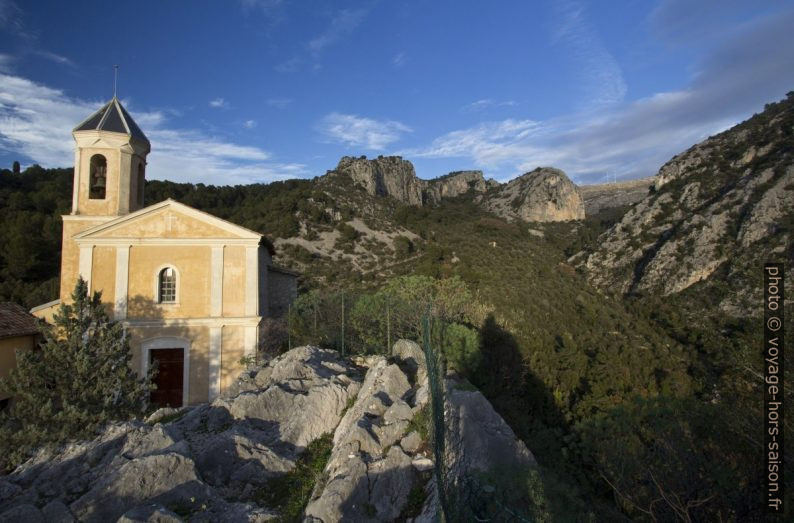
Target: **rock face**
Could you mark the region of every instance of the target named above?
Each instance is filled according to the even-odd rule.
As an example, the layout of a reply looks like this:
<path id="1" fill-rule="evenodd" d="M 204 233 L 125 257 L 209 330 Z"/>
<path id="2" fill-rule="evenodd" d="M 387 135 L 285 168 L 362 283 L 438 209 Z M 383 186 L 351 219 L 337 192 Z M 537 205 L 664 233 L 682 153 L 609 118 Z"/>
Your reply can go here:
<path id="1" fill-rule="evenodd" d="M 166 521 L 176 513 L 185 519 L 211 521 L 252 521 L 268 519 L 270 511 L 254 503 L 255 494 L 269 479 L 286 473 L 294 467 L 297 457 L 310 442 L 337 427 L 348 401 L 355 397 L 361 385 L 360 371 L 335 352 L 303 346 L 278 357 L 267 366 L 242 375 L 235 392 L 210 404 L 183 410 L 178 420 L 152 426 L 139 421 L 112 425 L 93 441 L 69 445 L 53 457 L 43 452 L 0 481 L 0 521 L 9 520 L 18 511 L 32 514 L 26 521 L 45 519 L 35 511 L 61 511 L 61 520 L 72 518 L 81 521 Z"/>
<path id="2" fill-rule="evenodd" d="M 370 160 L 365 157 L 356 158 L 352 157 L 342 157 L 334 172 L 345 174 L 351 177 L 354 183 L 361 186 L 372 196 L 389 196 L 406 204 L 420 206 L 424 204 L 423 193 L 424 181 L 417 179 L 412 163 L 396 156 L 382 157 Z"/>
<path id="3" fill-rule="evenodd" d="M 470 191 L 483 192 L 499 183 L 492 180 L 485 181 L 482 171 L 458 171 L 439 178 L 427 181 L 417 177 L 412 163 L 397 156 L 381 157 L 375 159 L 343 157 L 335 169 L 328 174 L 341 174 L 350 176 L 354 183 L 362 187 L 372 196 L 388 196 L 406 204 L 419 206 L 439 203 L 442 199 L 455 197 Z"/>
<path id="4" fill-rule="evenodd" d="M 576 220 L 584 218 L 585 212 L 582 198 L 575 184 L 570 181 L 563 171 L 552 168 L 539 168 L 523 175 L 503 185 L 493 180 L 486 180 L 481 170 L 457 171 L 433 180 L 422 180 L 417 177 L 412 163 L 397 156 L 381 157 L 375 159 L 343 157 L 336 168 L 325 176 L 349 176 L 353 183 L 365 189 L 370 196 L 393 198 L 403 203 L 418 206 L 437 204 L 447 198 L 453 198 L 471 192 L 477 194 L 476 201 L 487 210 L 507 219 L 540 222 Z"/>
<path id="5" fill-rule="evenodd" d="M 230 521 L 269 521 L 280 517 L 274 510 L 257 504 L 269 480 L 290 472 L 307 446 L 324 434 L 333 433 L 333 447 L 322 477 L 316 484 L 303 521 L 403 521 L 410 497 L 423 490 L 428 494 L 417 521 L 435 521 L 436 505 L 431 477 L 434 465 L 424 430 L 415 428 L 429 400 L 427 370 L 422 350 L 414 343 L 402 340 L 395 344 L 391 358 L 374 356 L 361 360 L 367 371 L 332 352 L 314 347 L 298 347 L 263 366 L 244 372 L 228 394 L 209 404 L 151 416 L 152 425 L 140 421 L 109 425 L 95 440 L 67 445 L 54 455 L 43 451 L 8 476 L 0 477 L 0 522 L 55 521 L 121 522 Z M 484 470 L 502 464 L 533 466 L 534 458 L 479 392 L 457 390 L 455 382 L 447 381 L 446 403 L 448 440 L 445 464 L 451 482 L 458 482 L 475 470 Z"/>
<path id="6" fill-rule="evenodd" d="M 482 197 L 480 202 L 483 207 L 500 216 L 512 221 L 519 220 L 530 222 L 553 222 L 585 219 L 585 210 L 582 198 L 576 185 L 572 183 L 564 172 L 556 168 L 543 167 L 524 174 Z"/>
<path id="7" fill-rule="evenodd" d="M 445 383 L 444 404 L 446 431 L 446 438 L 444 458 L 448 492 L 473 487 L 469 480 L 478 472 L 487 472 L 499 469 L 505 470 L 515 467 L 536 467 L 535 458 L 522 441 L 516 438 L 512 430 L 493 408 L 484 396 L 478 391 L 468 390 L 458 379 L 446 379 Z M 438 521 L 439 505 L 435 489 L 435 477 L 427 485 L 428 496 L 420 515 L 414 522 L 430 523 Z"/>
<path id="8" fill-rule="evenodd" d="M 464 194 L 471 190 L 477 193 L 485 193 L 489 188 L 498 187 L 499 183 L 494 180 L 485 180 L 482 171 L 476 170 L 470 170 L 468 171 L 457 171 L 441 177 L 428 181 L 425 191 L 429 200 L 436 203 L 445 198 L 453 198 Z"/>
<path id="9" fill-rule="evenodd" d="M 578 187 L 585 206 L 585 215 L 589 217 L 604 209 L 621 207 L 635 204 L 645 198 L 656 181 L 655 176 L 639 179 L 610 184 L 582 185 Z"/>
<path id="10" fill-rule="evenodd" d="M 722 310 L 731 314 L 742 315 L 759 308 L 761 287 L 755 279 L 764 261 L 787 262 L 787 271 L 792 267 L 791 224 L 794 219 L 794 152 L 790 146 L 794 137 L 794 94 L 790 93 L 785 101 L 768 105 L 765 111 L 729 130 L 708 139 L 672 159 L 659 170 L 652 193 L 637 204 L 613 227 L 600 238 L 598 251 L 574 258 L 587 269 L 590 278 L 595 284 L 622 292 L 659 292 L 663 294 L 679 293 L 699 282 L 718 293 Z"/>
<path id="11" fill-rule="evenodd" d="M 397 364 L 388 364 L 385 358 L 380 358 L 370 368 L 356 402 L 345 415 L 334 434 L 334 449 L 326 469 L 328 480 L 322 489 L 316 492 L 305 511 L 307 521 L 391 521 L 396 519 L 405 505 L 412 487 L 420 479 L 411 466 L 412 458 L 397 444 L 403 436 L 419 405 L 412 405 L 403 399 L 412 388 L 408 380 Z"/>

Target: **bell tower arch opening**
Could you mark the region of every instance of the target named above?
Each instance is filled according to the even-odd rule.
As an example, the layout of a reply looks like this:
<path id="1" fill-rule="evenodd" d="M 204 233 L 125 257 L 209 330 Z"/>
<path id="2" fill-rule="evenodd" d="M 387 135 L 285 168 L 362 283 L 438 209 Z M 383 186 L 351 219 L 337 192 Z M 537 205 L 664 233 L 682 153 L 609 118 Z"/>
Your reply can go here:
<path id="1" fill-rule="evenodd" d="M 94 154 L 90 160 L 90 174 L 89 199 L 105 199 L 106 193 L 107 171 L 107 159 L 102 154 Z"/>

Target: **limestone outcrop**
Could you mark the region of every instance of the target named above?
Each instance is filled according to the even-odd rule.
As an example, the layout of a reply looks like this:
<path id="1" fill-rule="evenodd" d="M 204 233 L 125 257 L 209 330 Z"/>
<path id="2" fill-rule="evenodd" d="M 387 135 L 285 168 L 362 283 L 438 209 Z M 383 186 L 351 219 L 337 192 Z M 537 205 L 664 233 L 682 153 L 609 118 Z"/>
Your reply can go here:
<path id="1" fill-rule="evenodd" d="M 527 222 L 548 222 L 580 220 L 585 218 L 584 204 L 578 188 L 563 171 L 549 167 L 541 167 L 520 176 L 481 197 L 480 202 L 484 208 L 510 221 L 521 220 Z"/>
<path id="2" fill-rule="evenodd" d="M 303 346 L 274 359 L 269 365 L 244 374 L 232 393 L 209 404 L 181 410 L 178 419 L 150 425 L 139 421 L 110 425 L 93 441 L 71 444 L 54 454 L 43 451 L 0 481 L 0 521 L 37 521 L 50 520 L 46 513 L 58 513 L 61 521 L 166 521 L 170 518 L 210 521 L 261 521 L 269 519 L 273 513 L 253 502 L 257 492 L 272 478 L 287 473 L 308 444 L 338 426 L 348 401 L 357 396 L 362 380 L 360 370 L 333 351 Z"/>
<path id="3" fill-rule="evenodd" d="M 632 205 L 644 199 L 656 182 L 656 177 L 649 177 L 640 179 L 611 183 L 588 185 L 582 185 L 578 187 L 585 206 L 585 215 L 589 217 L 605 209 L 621 207 Z"/>
<path id="4" fill-rule="evenodd" d="M 498 186 L 497 182 L 484 179 L 482 171 L 459 171 L 431 180 L 422 180 L 417 177 L 412 163 L 397 156 L 379 157 L 374 159 L 347 157 L 343 157 L 335 169 L 329 172 L 330 176 L 347 175 L 352 179 L 353 183 L 364 188 L 370 196 L 390 197 L 406 204 L 418 206 L 438 203 L 445 198 L 453 198 L 471 191 L 481 193 L 494 186 Z"/>
<path id="5" fill-rule="evenodd" d="M 428 377 L 423 351 L 414 342 L 397 341 L 390 357 L 372 356 L 354 363 L 332 351 L 300 346 L 262 366 L 245 371 L 228 393 L 209 404 L 177 410 L 169 409 L 154 413 L 146 422 L 136 421 L 109 425 L 92 441 L 68 444 L 56 452 L 44 450 L 0 480 L 0 522 L 52 521 L 125 522 L 228 521 L 267 521 L 279 519 L 278 511 L 260 504 L 270 481 L 290 472 L 306 448 L 325 434 L 334 434 L 331 455 L 306 508 L 303 521 L 404 521 L 410 497 L 426 491 L 425 502 L 412 508 L 419 521 L 434 521 L 437 508 L 432 477 L 434 463 L 428 440 Z M 459 389 L 455 381 L 447 380 L 445 405 L 448 443 L 444 461 L 450 482 L 459 481 L 474 470 L 485 470 L 504 463 L 533 466 L 534 458 L 479 392 Z"/>
<path id="6" fill-rule="evenodd" d="M 372 197 L 390 197 L 405 204 L 418 206 L 439 204 L 443 199 L 452 198 L 471 193 L 483 208 L 511 221 L 546 222 L 584 219 L 585 210 L 579 190 L 561 170 L 548 167 L 536 169 L 504 184 L 485 178 L 480 170 L 457 171 L 431 180 L 418 179 L 412 163 L 397 156 L 381 157 L 375 159 L 343 157 L 335 169 L 326 174 L 333 179 L 349 177 L 353 184 L 362 188 Z"/>
<path id="7" fill-rule="evenodd" d="M 722 311 L 739 316 L 761 310 L 756 305 L 761 302 L 761 286 L 755 283 L 759 268 L 766 261 L 791 261 L 791 234 L 788 226 L 794 218 L 794 156 L 791 145 L 794 122 L 794 93 L 787 100 L 767 106 L 765 111 L 729 130 L 712 137 L 676 156 L 660 168 L 651 193 L 628 211 L 619 223 L 602 235 L 595 252 L 577 255 L 571 260 L 586 269 L 590 280 L 597 285 L 623 293 L 659 293 L 667 295 L 684 291 L 699 283 L 703 292 L 716 292 Z"/>
<path id="8" fill-rule="evenodd" d="M 427 181 L 425 192 L 430 200 L 437 203 L 446 198 L 453 198 L 467 193 L 470 191 L 477 193 L 483 193 L 492 188 L 498 187 L 499 183 L 492 179 L 486 180 L 481 170 L 469 170 L 452 172 L 444 176 Z"/>
<path id="9" fill-rule="evenodd" d="M 347 157 L 341 159 L 333 173 L 346 175 L 350 177 L 355 184 L 364 188 L 370 196 L 388 196 L 407 204 L 420 206 L 424 204 L 423 191 L 424 182 L 417 178 L 413 165 L 408 161 L 396 156 L 381 157 L 374 159 Z"/>

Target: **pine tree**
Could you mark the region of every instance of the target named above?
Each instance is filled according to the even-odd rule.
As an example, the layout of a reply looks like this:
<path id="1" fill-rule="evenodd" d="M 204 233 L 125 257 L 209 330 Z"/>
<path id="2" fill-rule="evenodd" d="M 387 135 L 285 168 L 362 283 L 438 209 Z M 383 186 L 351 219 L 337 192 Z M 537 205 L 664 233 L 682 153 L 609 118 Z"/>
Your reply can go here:
<path id="1" fill-rule="evenodd" d="M 128 338 L 121 323 L 110 321 L 99 291 L 89 297 L 87 283 L 80 277 L 72 295 L 72 305 L 62 304 L 52 326 L 42 324 L 41 330 L 44 340 L 39 349 L 17 352 L 17 367 L 5 383 L 0 383 L 0 388 L 9 391 L 15 399 L 10 411 L 0 422 L 0 459 L 7 468 L 23 459 L 28 451 L 43 444 L 64 442 L 70 439 L 89 437 L 99 428 L 110 421 L 127 419 L 143 413 L 147 410 L 151 375 L 140 379 L 130 365 L 131 355 Z"/>

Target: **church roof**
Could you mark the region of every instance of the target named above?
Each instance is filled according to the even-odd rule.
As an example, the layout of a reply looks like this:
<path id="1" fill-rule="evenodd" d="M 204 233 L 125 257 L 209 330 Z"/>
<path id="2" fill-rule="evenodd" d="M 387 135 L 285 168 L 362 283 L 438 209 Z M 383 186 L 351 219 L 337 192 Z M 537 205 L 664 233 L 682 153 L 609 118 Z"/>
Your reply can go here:
<path id="1" fill-rule="evenodd" d="M 36 326 L 36 318 L 30 314 L 21 306 L 15 303 L 9 302 L 2 302 L 0 305 L 0 338 L 31 335 L 39 334 L 39 332 Z"/>
<path id="2" fill-rule="evenodd" d="M 118 99 L 114 96 L 110 101 L 76 127 L 73 131 L 90 131 L 94 130 L 115 132 L 125 134 L 142 141 L 148 144 L 149 142 L 145 135 L 122 105 Z"/>

